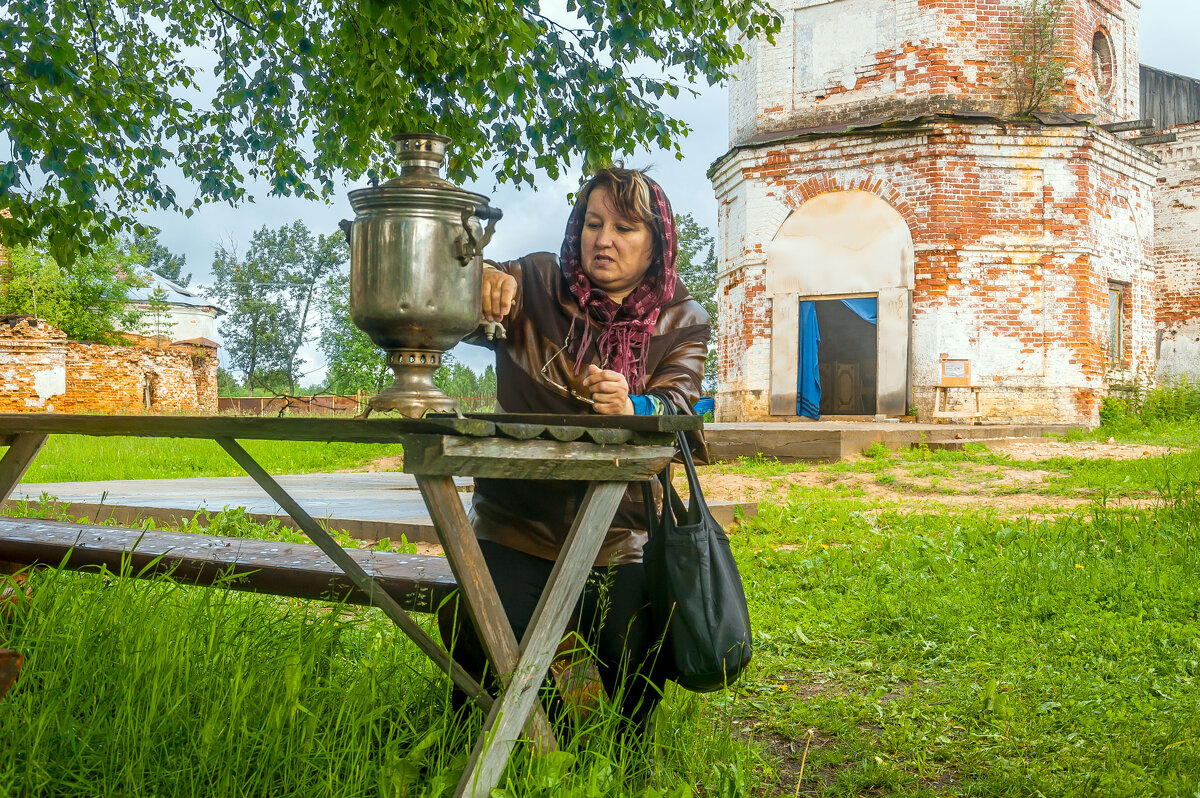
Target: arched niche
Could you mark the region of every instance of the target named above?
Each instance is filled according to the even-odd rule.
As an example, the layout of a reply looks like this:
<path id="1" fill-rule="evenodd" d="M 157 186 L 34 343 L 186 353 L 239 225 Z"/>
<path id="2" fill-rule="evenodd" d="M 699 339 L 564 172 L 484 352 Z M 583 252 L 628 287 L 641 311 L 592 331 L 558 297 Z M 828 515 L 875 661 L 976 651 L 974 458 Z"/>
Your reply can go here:
<path id="1" fill-rule="evenodd" d="M 889 416 L 903 415 L 909 400 L 909 350 L 912 291 L 914 279 L 914 250 L 911 233 L 905 220 L 890 204 L 870 192 L 859 190 L 825 192 L 804 203 L 785 220 L 768 247 L 766 289 L 772 303 L 770 414 L 795 416 L 799 349 L 799 305 L 800 301 L 870 296 L 878 298 L 876 413 Z"/>

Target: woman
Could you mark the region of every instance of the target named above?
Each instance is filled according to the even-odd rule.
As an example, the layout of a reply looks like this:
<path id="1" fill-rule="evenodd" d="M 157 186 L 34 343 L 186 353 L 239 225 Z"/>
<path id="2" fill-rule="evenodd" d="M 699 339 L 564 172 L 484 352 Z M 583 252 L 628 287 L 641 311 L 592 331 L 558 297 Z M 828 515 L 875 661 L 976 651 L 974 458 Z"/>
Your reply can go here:
<path id="1" fill-rule="evenodd" d="M 499 409 L 507 413 L 601 414 L 662 414 L 665 400 L 685 413 L 699 397 L 709 334 L 709 318 L 675 274 L 677 243 L 673 213 L 662 189 L 641 172 L 616 167 L 601 170 L 582 188 L 570 217 L 559 257 L 537 252 L 517 261 L 487 265 L 483 274 L 483 317 L 504 322 L 507 340 L 488 344 L 496 348 Z M 576 616 L 575 628 L 597 655 L 600 675 L 608 695 L 620 701 L 622 715 L 642 728 L 660 697 L 662 682 L 653 672 L 655 634 L 651 625 L 641 556 L 646 515 L 639 486 L 627 492 L 608 532 Z M 580 482 L 480 479 L 476 480 L 471 516 L 475 531 L 518 641 L 522 637 L 587 486 Z M 441 630 L 462 664 L 478 673 L 485 662 L 470 623 L 453 624 L 444 616 Z"/>

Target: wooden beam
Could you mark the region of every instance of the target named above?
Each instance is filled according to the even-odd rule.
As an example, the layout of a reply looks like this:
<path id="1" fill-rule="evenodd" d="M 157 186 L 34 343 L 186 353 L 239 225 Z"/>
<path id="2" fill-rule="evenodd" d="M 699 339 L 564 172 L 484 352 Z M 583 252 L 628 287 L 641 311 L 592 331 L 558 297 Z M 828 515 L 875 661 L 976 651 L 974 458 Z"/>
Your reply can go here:
<path id="1" fill-rule="evenodd" d="M 1164 144 L 1173 143 L 1178 140 L 1177 134 L 1173 133 L 1165 133 L 1165 134 L 1145 136 L 1128 139 L 1129 143 L 1139 146 L 1145 146 L 1157 144 Z"/>
<path id="2" fill-rule="evenodd" d="M 378 419 L 334 418 L 253 418 L 230 416 L 85 415 L 23 413 L 19 414 L 0 414 L 0 434 L 75 434 L 97 436 L 121 436 L 358 442 L 363 443 L 403 443 L 406 436 L 414 434 L 452 434 L 470 436 L 490 436 L 496 431 L 493 423 L 480 419 L 460 419 L 452 417 L 433 419 L 382 418 Z"/>
<path id="3" fill-rule="evenodd" d="M 9 445 L 8 449 L 0 460 L 0 503 L 7 500 L 44 444 L 48 435 L 35 433 L 26 433 L 14 436 Z"/>
<path id="4" fill-rule="evenodd" d="M 534 706 L 551 661 L 564 634 L 566 626 L 626 488 L 626 482 L 594 482 L 589 488 L 535 610 L 521 645 L 520 660 L 511 683 L 494 704 L 471 754 L 455 793 L 455 798 L 488 796 L 499 780 L 520 732 Z"/>
<path id="5" fill-rule="evenodd" d="M 1153 129 L 1157 127 L 1156 119 L 1151 118 L 1142 119 L 1098 125 L 1102 129 L 1112 133 Z"/>
<path id="6" fill-rule="evenodd" d="M 475 535 L 451 477 L 418 476 L 417 481 L 452 569 L 477 635 L 502 686 L 507 689 L 518 661 L 518 644 Z M 526 729 L 541 755 L 557 749 L 557 744 L 548 720 L 540 707 L 536 707 Z"/>
<path id="7" fill-rule="evenodd" d="M 703 417 L 692 415 L 651 416 L 592 414 L 571 415 L 567 414 L 535 414 L 467 413 L 466 418 L 502 423 L 515 423 L 592 428 L 612 428 L 625 429 L 637 432 L 670 432 L 699 430 L 703 428 Z M 439 415 L 429 415 L 426 420 L 439 420 L 451 416 Z"/>
<path id="8" fill-rule="evenodd" d="M 250 592 L 317 600 L 342 601 L 353 604 L 370 604 L 368 597 L 315 545 L 196 534 L 151 531 L 35 519 L 4 519 L 0 519 L 0 560 L 24 566 L 38 564 L 80 570 L 104 568 L 115 574 L 127 569 L 137 576 L 165 574 L 182 583 L 225 587 Z M 446 557 L 348 549 L 348 555 L 400 605 L 413 611 L 432 612 L 458 588 Z"/>
<path id="9" fill-rule="evenodd" d="M 537 440 L 517 441 L 498 438 L 467 438 L 455 436 L 422 436 L 409 437 L 405 444 L 404 471 L 416 475 L 449 476 L 454 475 L 519 479 L 606 480 L 640 480 L 658 473 L 674 455 L 674 445 L 604 446 L 588 443 Z"/>
<path id="10" fill-rule="evenodd" d="M 491 706 L 492 698 L 439 644 L 431 638 L 369 574 L 321 527 L 295 501 L 235 440 L 218 437 L 217 442 L 292 518 L 301 528 L 347 575 L 353 583 L 369 597 L 371 604 L 379 608 L 436 664 L 469 696 L 485 711 Z"/>

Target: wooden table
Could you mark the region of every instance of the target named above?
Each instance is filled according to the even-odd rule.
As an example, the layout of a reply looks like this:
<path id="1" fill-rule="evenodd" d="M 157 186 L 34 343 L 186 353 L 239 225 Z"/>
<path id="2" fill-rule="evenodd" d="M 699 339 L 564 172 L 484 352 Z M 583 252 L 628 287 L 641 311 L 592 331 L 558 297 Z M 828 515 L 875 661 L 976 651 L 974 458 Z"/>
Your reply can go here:
<path id="1" fill-rule="evenodd" d="M 454 795 L 485 796 L 495 787 L 523 730 L 541 753 L 556 749 L 556 741 L 538 699 L 539 690 L 628 482 L 645 479 L 662 470 L 674 454 L 675 431 L 701 428 L 699 417 L 506 415 L 488 414 L 418 419 L 364 419 L 0 414 L 0 443 L 9 447 L 0 462 L 0 501 L 7 499 L 50 434 L 214 439 L 390 619 L 488 715 Z M 468 612 L 502 687 L 493 698 L 390 596 L 363 569 L 237 442 L 241 439 L 399 443 L 404 446 L 404 471 L 415 475 Z M 453 481 L 453 476 L 580 480 L 591 483 L 522 641 L 516 641 Z"/>

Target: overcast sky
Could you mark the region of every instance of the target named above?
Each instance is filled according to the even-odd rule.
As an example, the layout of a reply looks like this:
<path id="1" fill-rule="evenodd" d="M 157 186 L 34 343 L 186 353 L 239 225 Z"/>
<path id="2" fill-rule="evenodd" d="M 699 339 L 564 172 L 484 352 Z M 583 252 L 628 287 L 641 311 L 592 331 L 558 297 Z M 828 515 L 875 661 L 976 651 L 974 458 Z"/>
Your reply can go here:
<path id="1" fill-rule="evenodd" d="M 291 198 L 267 198 L 265 187 L 249 191 L 262 197 L 259 201 L 234 208 L 224 205 L 207 205 L 188 220 L 181 215 L 161 213 L 147 215 L 148 222 L 162 229 L 160 240 L 173 252 L 185 254 L 194 285 L 207 282 L 214 251 L 219 242 L 233 240 L 245 246 L 253 232 L 264 225 L 274 227 L 300 218 L 316 233 L 336 232 L 338 219 L 354 217 L 345 193 L 359 185 L 349 185 L 328 204 Z M 663 152 L 644 153 L 626 160 L 627 167 L 653 166 L 653 175 L 665 188 L 677 213 L 691 213 L 700 224 L 715 232 L 716 202 L 705 171 L 728 149 L 727 90 L 723 87 L 700 86 L 700 97 L 681 98 L 668 104 L 667 110 L 687 122 L 694 130 L 683 146 L 684 158 L 681 162 Z M 566 195 L 579 186 L 579 174 L 572 174 L 557 181 L 543 180 L 536 189 L 494 185 L 490 178 L 465 187 L 491 197 L 491 203 L 505 211 L 487 254 L 496 258 L 510 258 L 540 250 L 557 251 L 568 211 Z M 1170 71 L 1200 78 L 1200 58 L 1195 41 L 1200 27 L 1200 0 L 1144 0 L 1141 15 L 1141 63 Z M 461 344 L 454 353 L 478 370 L 490 360 L 490 352 Z M 305 385 L 319 381 L 324 375 L 319 353 L 308 346 Z"/>

